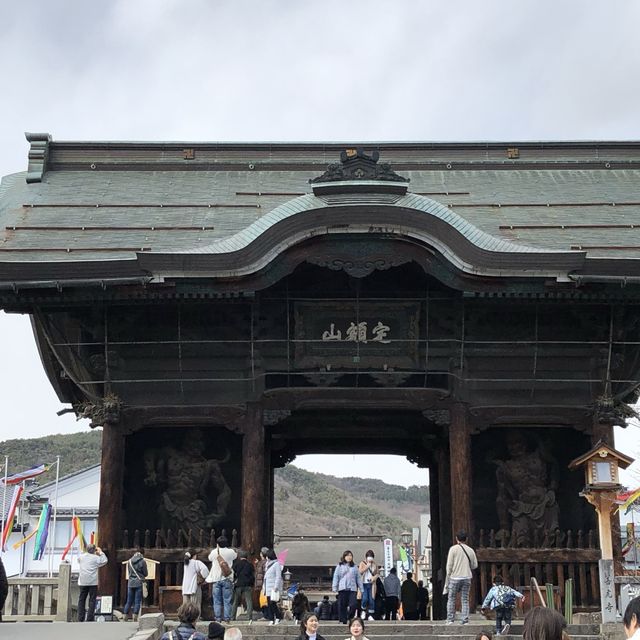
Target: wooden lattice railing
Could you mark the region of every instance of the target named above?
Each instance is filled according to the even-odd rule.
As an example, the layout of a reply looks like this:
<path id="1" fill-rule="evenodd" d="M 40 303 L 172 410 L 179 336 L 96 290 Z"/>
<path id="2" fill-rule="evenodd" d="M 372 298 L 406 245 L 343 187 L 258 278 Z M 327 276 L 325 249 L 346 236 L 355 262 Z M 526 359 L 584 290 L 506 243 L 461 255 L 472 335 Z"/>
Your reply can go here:
<path id="1" fill-rule="evenodd" d="M 535 577 L 540 584 L 552 584 L 557 588 L 560 600 L 564 600 L 565 581 L 572 577 L 574 586 L 573 601 L 574 607 L 579 610 L 590 610 L 599 608 L 600 604 L 598 561 L 601 556 L 597 541 L 597 534 L 593 531 L 560 531 L 548 533 L 533 542 L 539 546 L 528 548 L 511 546 L 515 536 L 508 534 L 499 534 L 492 530 L 487 532 L 480 531 L 476 549 L 479 565 L 475 580 L 476 593 L 478 599 L 487 593 L 492 583 L 493 576 L 500 574 L 509 584 L 517 589 L 526 588 L 531 584 L 531 578 Z"/>
<path id="2" fill-rule="evenodd" d="M 238 548 L 238 531 L 233 529 L 229 538 L 226 529 L 200 530 L 196 532 L 180 530 L 176 531 L 159 529 L 152 531 L 148 529 L 143 531 L 137 529 L 130 533 L 128 529 L 123 532 L 121 547 L 117 551 L 117 562 L 121 563 L 129 559 L 137 549 L 141 549 L 145 557 L 160 563 L 156 579 L 150 582 L 150 594 L 147 605 L 158 605 L 160 601 L 160 591 L 162 587 L 170 587 L 182 584 L 184 564 L 184 551 L 193 549 L 205 562 L 212 548 L 216 547 L 216 539 L 221 535 L 229 539 L 231 547 Z M 125 567 L 120 564 L 119 591 L 116 601 L 123 605 L 127 595 Z"/>

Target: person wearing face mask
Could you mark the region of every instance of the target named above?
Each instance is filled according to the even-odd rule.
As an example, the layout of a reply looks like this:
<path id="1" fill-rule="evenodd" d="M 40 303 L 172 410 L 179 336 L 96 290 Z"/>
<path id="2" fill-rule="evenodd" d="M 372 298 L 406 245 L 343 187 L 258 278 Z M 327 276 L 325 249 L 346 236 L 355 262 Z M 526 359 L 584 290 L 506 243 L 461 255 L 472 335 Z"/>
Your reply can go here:
<path id="1" fill-rule="evenodd" d="M 374 620 L 376 582 L 378 574 L 378 567 L 374 560 L 375 556 L 373 550 L 367 550 L 365 554 L 365 559 L 359 563 L 358 569 L 363 585 L 361 607 L 362 611 L 361 615 L 362 619 Z"/>

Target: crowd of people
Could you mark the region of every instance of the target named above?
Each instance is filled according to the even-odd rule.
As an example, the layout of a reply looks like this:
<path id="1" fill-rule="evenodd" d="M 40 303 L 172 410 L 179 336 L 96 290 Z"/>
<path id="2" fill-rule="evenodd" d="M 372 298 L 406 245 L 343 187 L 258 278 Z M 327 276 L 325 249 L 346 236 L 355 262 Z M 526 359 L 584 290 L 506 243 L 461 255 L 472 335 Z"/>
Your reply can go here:
<path id="1" fill-rule="evenodd" d="M 332 590 L 337 596 L 334 606 L 327 599 L 317 604 L 316 613 L 324 619 L 336 619 L 345 624 L 351 619 L 357 616 L 366 620 L 397 619 L 399 612 L 402 619 L 409 620 L 426 620 L 430 593 L 421 580 L 415 583 L 412 572 L 407 572 L 405 580 L 401 582 L 394 566 L 385 577 L 382 568 L 376 564 L 374 550 L 367 550 L 364 558 L 356 567 L 351 550 L 346 550 L 333 571 Z"/>
<path id="2" fill-rule="evenodd" d="M 215 621 L 209 624 L 207 636 L 197 631 L 195 625 L 199 615 L 199 610 L 195 604 L 186 601 L 178 610 L 179 624 L 176 629 L 166 632 L 160 640 L 242 640 L 242 631 L 236 627 L 225 627 Z M 527 613 L 524 619 L 522 635 L 523 640 L 569 640 L 566 621 L 559 612 L 551 608 L 536 606 Z M 630 601 L 624 613 L 623 624 L 626 638 L 632 640 L 640 640 L 640 596 Z M 326 640 L 319 632 L 320 621 L 325 619 L 316 612 L 305 611 L 299 620 L 300 632 L 296 640 Z M 345 640 L 369 640 L 365 635 L 366 621 L 357 615 L 347 621 L 349 637 Z M 494 580 L 494 585 L 486 598 L 496 599 L 501 586 L 505 586 L 502 582 Z M 492 632 L 482 631 L 476 635 L 475 640 L 493 640 Z M 368 613 L 370 609 L 366 608 L 362 610 Z M 501 634 L 505 635 L 504 626 Z"/>
<path id="3" fill-rule="evenodd" d="M 233 599 L 229 605 L 227 588 L 214 589 L 214 598 L 219 597 L 218 611 L 222 617 L 227 610 L 234 618 L 241 599 L 245 604 L 251 621 L 252 600 L 257 584 L 265 600 L 261 602 L 263 613 L 274 625 L 282 582 L 281 568 L 272 549 L 263 548 L 255 568 L 241 549 L 237 553 L 228 547 L 225 538 L 219 538 L 216 547 L 209 555 L 213 571 L 199 560 L 195 552 L 186 552 L 184 561 L 183 602 L 177 611 L 179 623 L 176 628 L 163 634 L 160 640 L 242 640 L 242 631 L 236 627 L 224 626 L 218 621 L 209 622 L 207 636 L 195 629 L 201 612 L 201 583 L 206 580 L 212 584 L 231 579 Z M 368 640 L 365 635 L 366 621 L 397 615 L 399 601 L 403 610 L 406 603 L 411 603 L 407 610 L 414 616 L 413 602 L 417 602 L 418 618 L 410 617 L 405 619 L 422 619 L 423 608 L 419 597 L 420 582 L 414 587 L 410 572 L 398 591 L 399 580 L 394 568 L 383 581 L 373 551 L 369 550 L 356 569 L 351 551 L 345 551 L 334 571 L 333 586 L 338 598 L 332 602 L 327 594 L 311 612 L 308 599 L 301 589 L 292 600 L 292 612 L 300 626 L 299 640 L 325 640 L 318 632 L 320 621 L 339 620 L 348 625 L 349 640 Z M 81 601 L 79 605 L 80 621 L 93 619 L 98 569 L 108 561 L 99 547 L 89 544 L 79 559 Z M 569 640 L 565 618 L 554 609 L 535 606 L 524 617 L 523 640 Z M 496 635 L 508 635 L 516 601 L 524 598 L 523 594 L 505 584 L 504 577 L 497 575 L 482 604 L 482 611 L 493 610 L 496 615 Z M 129 587 L 126 610 L 139 610 L 140 598 L 136 589 L 141 589 L 148 570 L 141 554 L 137 551 L 129 561 Z M 640 640 L 640 596 L 629 601 L 622 619 L 626 639 Z M 450 550 L 447 565 L 448 574 L 456 563 L 455 553 L 465 553 L 471 572 L 474 558 L 473 550 L 465 544 L 466 534 L 459 532 L 455 543 L 468 548 Z M 7 576 L 0 558 L 0 619 L 9 590 Z M 491 631 L 481 631 L 475 640 L 494 640 Z M 468 600 L 465 608 L 463 599 L 462 622 L 468 621 Z M 360 591 L 360 599 L 352 595 L 354 585 Z M 451 583 L 447 577 L 444 590 L 450 593 Z M 233 585 L 234 570 L 237 578 Z M 350 592 L 341 596 L 340 591 Z"/>
<path id="4" fill-rule="evenodd" d="M 210 567 L 199 559 L 195 551 L 185 552 L 182 588 L 183 603 L 191 602 L 202 609 L 202 584 L 210 585 L 214 617 L 217 622 L 227 623 L 236 619 L 239 606 L 243 606 L 249 620 L 253 620 L 256 608 L 270 625 L 278 625 L 284 616 L 281 606 L 283 585 L 282 568 L 273 549 L 262 547 L 258 562 L 252 563 L 243 549 L 234 550 L 229 547 L 226 538 L 220 537 L 208 556 Z M 332 589 L 335 595 L 333 602 L 328 595 L 313 608 L 301 586 L 291 600 L 291 613 L 294 621 L 300 621 L 306 613 L 314 612 L 320 620 L 338 620 L 345 624 L 356 616 L 362 620 L 397 619 L 400 611 L 400 617 L 407 620 L 426 620 L 430 593 L 421 581 L 415 582 L 410 571 L 402 583 L 393 567 L 386 577 L 375 561 L 375 553 L 371 550 L 367 551 L 364 558 L 356 565 L 351 550 L 346 550 L 334 570 Z M 132 603 L 138 602 L 131 596 Z"/>

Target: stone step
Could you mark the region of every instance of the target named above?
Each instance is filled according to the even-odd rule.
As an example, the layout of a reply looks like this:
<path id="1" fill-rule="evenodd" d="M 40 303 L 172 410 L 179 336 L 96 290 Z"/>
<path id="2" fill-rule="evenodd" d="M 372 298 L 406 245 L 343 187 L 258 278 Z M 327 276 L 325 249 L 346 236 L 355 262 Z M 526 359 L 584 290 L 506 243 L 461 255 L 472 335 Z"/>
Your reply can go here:
<path id="1" fill-rule="evenodd" d="M 489 620 L 471 620 L 469 624 L 463 625 L 458 624 L 448 625 L 443 621 L 425 622 L 403 621 L 367 621 L 365 635 L 372 640 L 397 636 L 399 640 L 423 640 L 427 638 L 441 639 L 453 637 L 457 640 L 473 640 L 480 631 L 490 631 L 495 634 L 495 624 Z M 236 621 L 232 626 L 237 626 L 242 630 L 243 640 L 292 640 L 299 636 L 300 626 L 290 621 L 283 621 L 277 625 L 270 625 L 263 621 L 256 621 L 250 624 L 246 621 Z M 577 624 L 568 626 L 567 631 L 572 640 L 601 640 L 600 626 L 596 624 Z M 320 622 L 319 633 L 327 640 L 345 640 L 348 636 L 347 626 L 331 620 L 331 622 Z M 523 628 L 522 620 L 517 620 L 512 625 L 507 637 L 516 638 L 521 637 Z M 206 634 L 209 622 L 201 620 L 197 626 L 198 630 Z M 173 629 L 177 623 L 169 621 L 165 623 L 165 630 Z"/>

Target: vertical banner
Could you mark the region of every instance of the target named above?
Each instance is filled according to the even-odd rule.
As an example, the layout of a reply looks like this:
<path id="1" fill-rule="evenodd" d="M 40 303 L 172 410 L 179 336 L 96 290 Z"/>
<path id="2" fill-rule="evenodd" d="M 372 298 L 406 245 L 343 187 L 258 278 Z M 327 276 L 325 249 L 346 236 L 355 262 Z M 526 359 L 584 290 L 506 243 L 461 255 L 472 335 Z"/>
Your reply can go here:
<path id="1" fill-rule="evenodd" d="M 601 559 L 598 561 L 599 567 L 599 573 L 600 587 L 602 623 L 616 622 L 616 608 L 615 595 L 614 572 L 614 561 L 610 559 Z"/>
<path id="2" fill-rule="evenodd" d="M 383 539 L 383 551 L 384 563 L 385 575 L 389 575 L 388 574 L 393 565 L 393 542 L 390 538 Z"/>
<path id="3" fill-rule="evenodd" d="M 13 496 L 5 519 L 0 542 L 0 548 L 2 552 L 6 551 L 6 544 L 13 527 L 13 523 L 19 501 L 24 489 L 22 485 L 15 485 Z"/>

